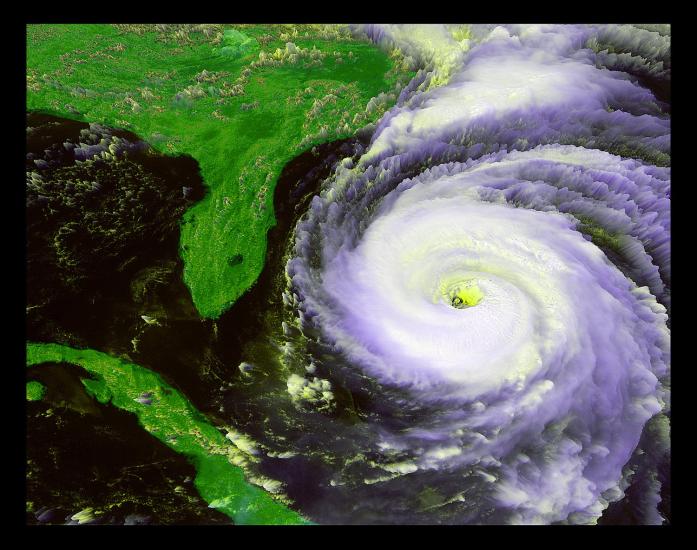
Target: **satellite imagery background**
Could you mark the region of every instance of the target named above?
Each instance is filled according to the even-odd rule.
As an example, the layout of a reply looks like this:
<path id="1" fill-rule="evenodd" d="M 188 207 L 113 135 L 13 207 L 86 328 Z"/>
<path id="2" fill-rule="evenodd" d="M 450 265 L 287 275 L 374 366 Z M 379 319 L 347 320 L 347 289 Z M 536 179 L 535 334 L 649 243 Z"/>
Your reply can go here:
<path id="1" fill-rule="evenodd" d="M 671 525 L 671 26 L 662 24 L 167 24 L 30 24 L 26 26 L 26 524 L 37 525 L 424 524 Z"/>

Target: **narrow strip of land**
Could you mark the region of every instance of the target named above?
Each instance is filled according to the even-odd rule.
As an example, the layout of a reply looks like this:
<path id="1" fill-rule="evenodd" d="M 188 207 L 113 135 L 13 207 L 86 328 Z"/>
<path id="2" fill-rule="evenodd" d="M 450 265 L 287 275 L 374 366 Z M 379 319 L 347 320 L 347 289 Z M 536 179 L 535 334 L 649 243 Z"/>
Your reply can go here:
<path id="1" fill-rule="evenodd" d="M 306 524 L 310 523 L 275 497 L 246 480 L 243 469 L 233 463 L 241 459 L 241 452 L 215 427 L 208 422 L 188 401 L 180 392 L 170 386 L 157 374 L 145 368 L 95 350 L 72 348 L 64 345 L 45 343 L 27 343 L 27 367 L 51 362 L 74 364 L 93 376 L 82 380 L 85 387 L 94 398 L 103 403 L 108 403 L 136 415 L 143 428 L 171 448 L 187 457 L 195 466 L 197 473 L 194 483 L 201 496 L 212 506 L 229 516 L 235 524 Z"/>

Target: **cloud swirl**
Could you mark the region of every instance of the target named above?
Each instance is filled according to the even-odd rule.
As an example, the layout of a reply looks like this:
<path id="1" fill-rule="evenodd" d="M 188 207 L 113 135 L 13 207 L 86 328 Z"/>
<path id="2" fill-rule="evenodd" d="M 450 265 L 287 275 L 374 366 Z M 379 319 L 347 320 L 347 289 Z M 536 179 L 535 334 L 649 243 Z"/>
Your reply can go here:
<path id="1" fill-rule="evenodd" d="M 379 121 L 369 146 L 356 161 L 344 159 L 294 231 L 294 247 L 287 264 L 286 308 L 300 332 L 289 331 L 287 362 L 291 369 L 320 365 L 334 384 L 311 382 L 322 390 L 324 411 L 335 385 L 371 396 L 372 408 L 360 427 L 344 430 L 381 474 L 352 479 L 344 465 L 333 482 L 360 496 L 366 509 L 386 491 L 423 500 L 424 488 L 437 487 L 440 495 L 427 509 L 443 510 L 442 521 L 456 523 L 595 523 L 610 503 L 619 500 L 633 481 L 651 478 L 643 503 L 642 522 L 659 522 L 660 483 L 655 482 L 657 467 L 669 451 L 666 423 L 670 399 L 670 107 L 648 87 L 669 84 L 669 29 L 658 27 L 544 25 L 540 26 L 477 26 L 467 29 L 439 26 L 365 26 L 358 29 L 386 48 L 399 47 L 423 67 L 392 110 Z M 665 450 L 633 467 L 649 436 L 651 446 Z M 385 514 L 388 522 L 415 516 L 396 510 Z M 292 388 L 311 387 L 294 373 Z M 337 455 L 341 444 L 323 443 Z"/>

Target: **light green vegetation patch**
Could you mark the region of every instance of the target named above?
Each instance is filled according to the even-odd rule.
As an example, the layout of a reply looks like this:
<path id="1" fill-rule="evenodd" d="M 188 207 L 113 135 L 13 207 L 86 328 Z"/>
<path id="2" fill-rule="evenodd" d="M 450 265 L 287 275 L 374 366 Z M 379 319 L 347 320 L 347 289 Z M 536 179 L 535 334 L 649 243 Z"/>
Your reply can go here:
<path id="1" fill-rule="evenodd" d="M 93 376 L 94 380 L 84 379 L 83 383 L 90 394 L 103 403 L 110 402 L 120 409 L 134 413 L 143 428 L 171 448 L 187 457 L 195 466 L 197 474 L 194 482 L 200 494 L 209 504 L 227 515 L 237 524 L 305 524 L 309 522 L 262 489 L 247 482 L 242 469 L 229 462 L 235 454 L 232 444 L 194 408 L 184 396 L 164 382 L 160 376 L 145 368 L 94 350 L 83 350 L 57 344 L 27 343 L 27 366 L 51 362 L 63 362 L 80 366 Z"/>
<path id="2" fill-rule="evenodd" d="M 229 29 L 224 31 L 223 36 L 223 45 L 219 51 L 221 55 L 227 56 L 233 58 L 237 58 L 248 53 L 254 49 L 257 44 L 256 40 L 234 29 Z"/>
<path id="3" fill-rule="evenodd" d="M 44 385 L 37 381 L 29 381 L 26 385 L 26 399 L 29 401 L 38 401 L 42 399 L 45 393 L 46 389 Z"/>
<path id="4" fill-rule="evenodd" d="M 580 215 L 574 215 L 580 222 L 578 226 L 579 231 L 590 236 L 593 243 L 597 246 L 603 249 L 610 250 L 616 253 L 621 253 L 621 246 L 620 235 L 609 232 L 598 224 L 591 218 Z"/>
<path id="5" fill-rule="evenodd" d="M 184 278 L 201 317 L 217 318 L 258 278 L 264 264 L 267 230 L 274 225 L 273 200 L 274 185 L 285 163 L 316 144 L 353 135 L 357 129 L 377 120 L 395 101 L 399 90 L 413 75 L 399 51 L 388 55 L 366 41 L 355 40 L 340 26 L 314 25 L 29 25 L 27 29 L 27 109 L 131 130 L 166 154 L 188 154 L 197 160 L 210 193 L 183 216 L 180 249 L 184 265 Z"/>

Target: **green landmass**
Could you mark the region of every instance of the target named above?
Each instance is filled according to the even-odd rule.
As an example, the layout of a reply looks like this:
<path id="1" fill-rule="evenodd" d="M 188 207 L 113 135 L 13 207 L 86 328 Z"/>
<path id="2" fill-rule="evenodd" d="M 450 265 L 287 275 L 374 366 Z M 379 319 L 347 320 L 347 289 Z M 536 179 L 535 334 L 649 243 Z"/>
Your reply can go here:
<path id="1" fill-rule="evenodd" d="M 343 26 L 327 25 L 27 25 L 27 108 L 79 120 L 132 130 L 164 154 L 188 154 L 197 160 L 210 193 L 182 216 L 180 251 L 184 264 L 184 278 L 200 316 L 215 319 L 256 281 L 264 265 L 267 230 L 274 225 L 273 194 L 275 183 L 284 165 L 293 157 L 321 142 L 348 137 L 369 123 L 375 122 L 395 101 L 399 90 L 413 75 L 398 51 L 388 55 L 366 41 L 355 40 Z"/>
<path id="2" fill-rule="evenodd" d="M 45 393 L 46 389 L 44 385 L 37 381 L 29 381 L 26 385 L 26 399 L 29 401 L 38 401 L 42 399 Z"/>
<path id="3" fill-rule="evenodd" d="M 171 448 L 187 457 L 195 466 L 197 473 L 194 483 L 199 493 L 209 504 L 230 517 L 237 524 L 308 524 L 307 520 L 262 489 L 246 481 L 243 469 L 232 462 L 240 460 L 240 451 L 215 427 L 200 414 L 181 393 L 165 383 L 159 375 L 145 368 L 94 350 L 73 348 L 57 344 L 27 343 L 27 367 L 50 362 L 76 364 L 93 376 L 82 381 L 89 394 L 104 404 L 109 402 L 118 408 L 135 414 L 143 428 Z M 29 384 L 26 392 L 29 398 Z"/>
<path id="4" fill-rule="evenodd" d="M 578 229 L 580 232 L 590 236 L 593 243 L 600 248 L 604 250 L 609 250 L 618 254 L 622 253 L 621 242 L 621 235 L 609 232 L 601 226 L 590 217 L 576 214 L 575 216 L 580 222 Z"/>

